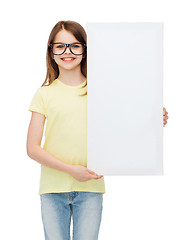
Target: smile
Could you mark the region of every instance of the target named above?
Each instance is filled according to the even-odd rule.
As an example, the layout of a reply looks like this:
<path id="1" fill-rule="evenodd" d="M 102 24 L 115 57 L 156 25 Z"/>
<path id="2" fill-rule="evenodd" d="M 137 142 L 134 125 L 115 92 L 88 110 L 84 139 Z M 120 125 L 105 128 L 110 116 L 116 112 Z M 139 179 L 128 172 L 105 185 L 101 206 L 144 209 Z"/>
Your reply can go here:
<path id="1" fill-rule="evenodd" d="M 64 57 L 66 58 L 61 58 L 62 61 L 67 62 L 71 62 L 76 58 L 70 57 Z"/>

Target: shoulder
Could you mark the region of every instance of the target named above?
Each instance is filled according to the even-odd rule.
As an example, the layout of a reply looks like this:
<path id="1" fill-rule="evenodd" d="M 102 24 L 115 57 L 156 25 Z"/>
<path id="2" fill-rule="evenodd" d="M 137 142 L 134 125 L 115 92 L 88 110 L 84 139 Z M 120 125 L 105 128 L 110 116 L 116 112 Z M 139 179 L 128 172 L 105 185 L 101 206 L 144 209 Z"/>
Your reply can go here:
<path id="1" fill-rule="evenodd" d="M 42 86 L 38 88 L 37 91 L 39 94 L 43 95 L 47 94 L 48 88 L 48 86 Z"/>
<path id="2" fill-rule="evenodd" d="M 38 88 L 37 90 L 38 94 L 39 94 L 45 97 L 46 96 L 47 96 L 49 92 L 53 89 L 55 84 L 53 83 L 49 84 L 51 85 L 44 85 Z"/>
<path id="3" fill-rule="evenodd" d="M 56 95 L 56 81 L 54 81 L 49 85 L 44 85 L 38 88 L 36 92 L 36 96 L 37 95 L 41 98 L 42 98 L 44 102 L 48 102 L 49 98 L 52 98 L 50 97 Z"/>
<path id="4" fill-rule="evenodd" d="M 45 100 L 47 95 L 47 88 L 43 86 L 38 88 L 35 90 L 35 93 L 33 99 L 40 99 Z"/>
<path id="5" fill-rule="evenodd" d="M 40 94 L 47 94 L 47 92 L 48 92 L 55 88 L 56 84 L 56 83 L 55 79 L 53 82 L 48 85 L 44 85 L 38 88 L 38 91 L 42 93 Z"/>
<path id="6" fill-rule="evenodd" d="M 56 82 L 54 81 L 49 85 L 44 85 L 37 88 L 35 92 L 35 98 L 39 98 L 43 100 L 43 101 L 47 101 L 48 97 L 51 95 L 55 94 L 55 90 Z"/>

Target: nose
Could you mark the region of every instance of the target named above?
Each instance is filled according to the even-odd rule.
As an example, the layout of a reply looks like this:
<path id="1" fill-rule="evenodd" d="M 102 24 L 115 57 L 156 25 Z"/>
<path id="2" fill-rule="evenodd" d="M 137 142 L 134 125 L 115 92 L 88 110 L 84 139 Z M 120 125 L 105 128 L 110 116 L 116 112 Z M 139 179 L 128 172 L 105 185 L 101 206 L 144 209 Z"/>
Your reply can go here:
<path id="1" fill-rule="evenodd" d="M 70 50 L 69 46 L 70 47 L 69 45 L 68 45 L 65 52 L 63 53 L 71 53 Z"/>

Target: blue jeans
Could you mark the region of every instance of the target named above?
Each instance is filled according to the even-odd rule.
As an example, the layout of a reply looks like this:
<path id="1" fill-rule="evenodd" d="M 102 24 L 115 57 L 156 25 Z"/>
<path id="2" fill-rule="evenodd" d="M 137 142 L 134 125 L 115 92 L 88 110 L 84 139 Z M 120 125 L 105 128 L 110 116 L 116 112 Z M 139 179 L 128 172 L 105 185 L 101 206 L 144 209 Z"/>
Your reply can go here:
<path id="1" fill-rule="evenodd" d="M 97 240 L 98 238 L 102 214 L 103 204 L 103 193 L 89 192 L 74 191 L 72 192 L 48 193 L 40 195 L 42 219 L 44 228 L 45 240 L 70 240 L 70 231 L 71 215 L 73 219 L 73 240 Z"/>

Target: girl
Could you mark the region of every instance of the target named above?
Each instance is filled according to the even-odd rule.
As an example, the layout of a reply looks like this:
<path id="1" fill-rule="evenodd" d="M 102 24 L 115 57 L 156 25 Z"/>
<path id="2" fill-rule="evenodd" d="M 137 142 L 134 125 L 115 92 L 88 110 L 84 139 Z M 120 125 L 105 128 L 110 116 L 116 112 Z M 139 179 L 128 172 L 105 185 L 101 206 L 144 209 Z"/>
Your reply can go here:
<path id="1" fill-rule="evenodd" d="M 86 47 L 87 38 L 85 30 L 79 23 L 72 21 L 59 21 L 54 27 L 50 34 L 47 46 L 47 74 L 44 83 L 37 89 L 28 109 L 32 114 L 27 137 L 27 152 L 29 157 L 41 164 L 41 172 L 39 193 L 41 202 L 41 209 L 45 238 L 47 240 L 70 240 L 70 231 L 71 215 L 73 218 L 73 240 L 97 240 L 101 221 L 103 205 L 103 196 L 105 189 L 104 177 L 95 173 L 87 168 L 87 45 Z M 47 118 L 47 123 L 45 133 L 45 140 L 43 148 L 40 147 L 41 143 L 45 121 Z M 167 113 L 165 109 L 164 116 L 164 126 L 167 121 Z"/>

